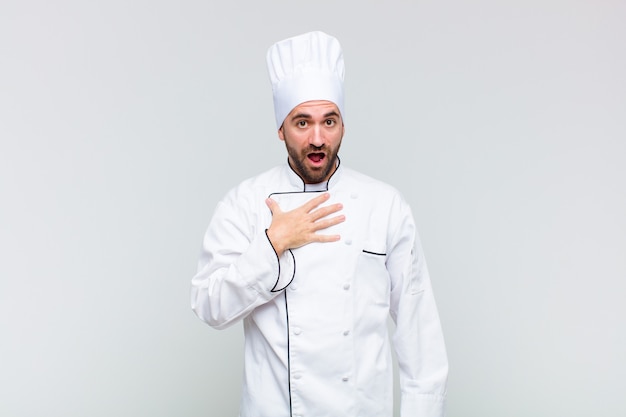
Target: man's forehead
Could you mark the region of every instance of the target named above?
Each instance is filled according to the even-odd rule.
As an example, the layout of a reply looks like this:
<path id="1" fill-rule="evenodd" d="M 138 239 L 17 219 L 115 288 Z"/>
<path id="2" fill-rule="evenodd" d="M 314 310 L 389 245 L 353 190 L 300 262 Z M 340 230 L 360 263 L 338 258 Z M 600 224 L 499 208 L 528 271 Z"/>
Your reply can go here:
<path id="1" fill-rule="evenodd" d="M 303 102 L 294 108 L 287 117 L 294 117 L 295 115 L 299 115 L 303 116 L 307 115 L 336 113 L 337 115 L 341 115 L 337 105 L 331 101 L 323 100 L 313 100 L 311 101 Z"/>

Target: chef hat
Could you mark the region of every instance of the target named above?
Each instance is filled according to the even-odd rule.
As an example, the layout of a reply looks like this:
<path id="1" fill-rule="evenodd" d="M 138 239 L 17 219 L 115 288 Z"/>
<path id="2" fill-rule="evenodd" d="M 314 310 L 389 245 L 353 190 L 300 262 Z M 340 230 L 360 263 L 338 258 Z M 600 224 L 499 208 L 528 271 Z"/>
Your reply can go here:
<path id="1" fill-rule="evenodd" d="M 327 100 L 335 103 L 343 117 L 344 111 L 344 91 L 343 87 L 344 71 L 344 63 L 341 47 L 337 39 L 322 32 L 317 31 L 304 34 L 278 42 L 271 46 L 267 53 L 267 62 L 273 93 L 276 123 L 278 128 L 282 126 L 284 119 L 295 107 L 304 102 L 312 100 Z"/>

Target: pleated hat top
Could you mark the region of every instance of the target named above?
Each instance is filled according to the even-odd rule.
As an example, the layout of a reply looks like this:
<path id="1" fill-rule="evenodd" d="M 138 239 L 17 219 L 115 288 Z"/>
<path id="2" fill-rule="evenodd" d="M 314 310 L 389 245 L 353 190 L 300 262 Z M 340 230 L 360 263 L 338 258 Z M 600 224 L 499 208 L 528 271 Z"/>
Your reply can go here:
<path id="1" fill-rule="evenodd" d="M 302 103 L 313 100 L 328 100 L 337 105 L 343 118 L 344 115 L 344 65 L 342 49 L 337 39 L 320 31 L 314 31 L 280 41 L 271 46 L 267 53 L 267 64 L 272 88 L 277 129 L 281 127 L 287 115 L 297 106 Z"/>

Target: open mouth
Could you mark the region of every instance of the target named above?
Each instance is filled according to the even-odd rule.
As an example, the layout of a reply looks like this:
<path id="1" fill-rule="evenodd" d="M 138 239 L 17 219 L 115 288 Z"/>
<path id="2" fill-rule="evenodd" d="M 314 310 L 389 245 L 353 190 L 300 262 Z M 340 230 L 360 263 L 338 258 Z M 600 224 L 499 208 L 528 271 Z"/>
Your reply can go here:
<path id="1" fill-rule="evenodd" d="M 325 158 L 325 154 L 323 153 L 311 153 L 307 155 L 307 156 L 310 161 L 316 164 L 318 164 L 324 160 Z"/>

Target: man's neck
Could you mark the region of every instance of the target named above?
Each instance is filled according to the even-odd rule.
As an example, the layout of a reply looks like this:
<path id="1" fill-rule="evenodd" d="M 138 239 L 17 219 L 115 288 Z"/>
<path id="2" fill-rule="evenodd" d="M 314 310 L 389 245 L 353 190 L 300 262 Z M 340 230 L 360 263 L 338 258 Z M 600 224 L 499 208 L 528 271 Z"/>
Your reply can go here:
<path id="1" fill-rule="evenodd" d="M 324 181 L 319 183 L 313 184 L 305 184 L 305 186 L 304 190 L 307 192 L 322 191 L 326 191 L 328 188 L 328 184 L 327 186 L 328 181 Z"/>

